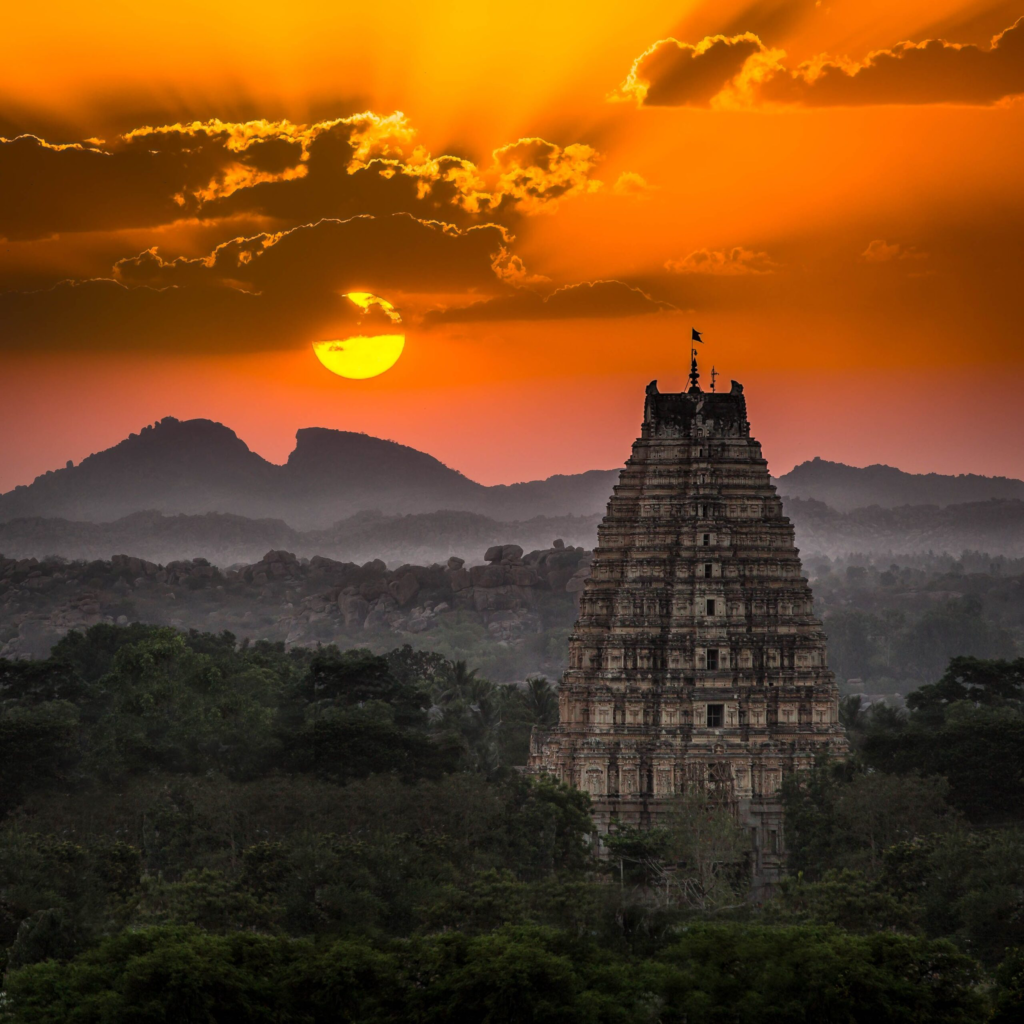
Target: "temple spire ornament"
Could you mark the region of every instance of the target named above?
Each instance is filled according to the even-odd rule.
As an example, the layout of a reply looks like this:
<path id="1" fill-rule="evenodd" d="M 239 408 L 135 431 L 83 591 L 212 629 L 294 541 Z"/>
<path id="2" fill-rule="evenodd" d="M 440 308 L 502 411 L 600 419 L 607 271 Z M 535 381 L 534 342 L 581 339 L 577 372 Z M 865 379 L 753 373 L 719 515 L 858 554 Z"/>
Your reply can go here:
<path id="1" fill-rule="evenodd" d="M 699 383 L 699 372 L 696 357 L 695 343 L 703 343 L 701 332 L 691 327 L 691 366 L 689 376 L 690 385 L 689 390 L 689 394 L 697 394 L 702 392 Z"/>

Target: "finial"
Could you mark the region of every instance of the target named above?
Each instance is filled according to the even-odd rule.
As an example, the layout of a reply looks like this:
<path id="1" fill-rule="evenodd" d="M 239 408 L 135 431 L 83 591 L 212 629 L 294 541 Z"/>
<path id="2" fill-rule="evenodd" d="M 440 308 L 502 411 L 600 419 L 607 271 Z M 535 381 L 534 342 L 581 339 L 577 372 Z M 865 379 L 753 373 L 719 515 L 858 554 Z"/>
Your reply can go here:
<path id="1" fill-rule="evenodd" d="M 711 391 L 715 392 L 716 388 L 715 383 L 717 376 L 718 376 L 717 371 L 713 365 L 711 372 Z"/>
<path id="2" fill-rule="evenodd" d="M 696 351 L 695 344 L 704 342 L 699 331 L 692 327 L 691 332 L 691 368 L 689 377 L 690 381 L 689 393 L 701 393 L 701 389 L 699 385 L 699 374 L 696 357 Z"/>

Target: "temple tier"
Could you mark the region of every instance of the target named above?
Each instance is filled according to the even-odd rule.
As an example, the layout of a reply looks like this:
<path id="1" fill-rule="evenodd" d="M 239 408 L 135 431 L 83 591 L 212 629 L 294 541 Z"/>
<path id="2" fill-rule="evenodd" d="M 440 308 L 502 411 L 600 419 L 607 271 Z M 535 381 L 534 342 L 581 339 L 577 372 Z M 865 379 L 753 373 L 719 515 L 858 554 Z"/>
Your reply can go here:
<path id="1" fill-rule="evenodd" d="M 664 393 L 649 385 L 642 430 L 607 507 L 570 643 L 569 666 L 560 689 L 560 724 L 533 737 L 529 771 L 547 773 L 592 795 L 597 825 L 604 832 L 615 822 L 644 826 L 655 825 L 675 794 L 697 790 L 731 806 L 741 822 L 752 830 L 756 873 L 768 880 L 780 870 L 783 838 L 779 791 L 784 775 L 810 767 L 818 753 L 846 754 L 848 744 L 838 720 L 838 690 L 827 664 L 825 636 L 812 611 L 812 593 L 802 570 L 792 525 L 784 515 L 758 442 L 751 437 L 742 386 L 733 381 L 730 394 L 702 393 L 695 379 L 688 393 Z"/>

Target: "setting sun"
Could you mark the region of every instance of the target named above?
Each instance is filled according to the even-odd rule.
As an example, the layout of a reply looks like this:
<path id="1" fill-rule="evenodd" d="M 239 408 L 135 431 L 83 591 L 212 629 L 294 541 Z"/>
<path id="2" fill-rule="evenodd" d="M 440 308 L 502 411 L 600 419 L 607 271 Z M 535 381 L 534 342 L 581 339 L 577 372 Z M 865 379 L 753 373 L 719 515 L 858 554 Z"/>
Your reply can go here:
<path id="1" fill-rule="evenodd" d="M 364 379 L 376 376 L 390 369 L 402 354 L 405 338 L 401 335 L 356 336 L 341 340 L 322 341 L 313 343 L 313 349 L 321 363 L 335 374 L 352 379 Z"/>

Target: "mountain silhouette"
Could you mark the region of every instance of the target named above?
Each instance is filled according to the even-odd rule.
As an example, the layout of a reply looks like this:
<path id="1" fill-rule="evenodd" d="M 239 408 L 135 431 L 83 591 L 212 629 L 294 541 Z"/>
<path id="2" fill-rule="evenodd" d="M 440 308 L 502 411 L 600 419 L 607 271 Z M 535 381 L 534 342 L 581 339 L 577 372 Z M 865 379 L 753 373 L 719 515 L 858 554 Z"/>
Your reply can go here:
<path id="1" fill-rule="evenodd" d="M 822 502 L 841 513 L 876 505 L 887 509 L 907 505 L 931 505 L 944 506 L 992 500 L 1024 500 L 1024 481 L 1005 477 L 988 477 L 972 474 L 950 475 L 930 474 L 912 474 L 883 464 L 860 468 L 816 458 L 797 466 L 790 472 L 774 480 L 780 495 L 793 498 L 811 499 Z"/>
<path id="2" fill-rule="evenodd" d="M 504 521 L 543 515 L 591 515 L 604 510 L 618 470 L 594 471 L 519 484 L 486 487 L 414 448 L 364 434 L 316 427 L 298 430 L 295 447 L 283 467 L 256 455 L 229 427 L 206 419 L 180 421 L 170 416 L 83 461 L 39 476 L 33 483 L 0 495 L 0 521 L 41 517 L 107 523 L 141 511 L 193 515 L 220 512 L 260 519 L 277 518 L 298 529 L 323 528 L 363 510 L 377 510 L 387 514 L 432 512 L 451 508 L 495 516 Z"/>

